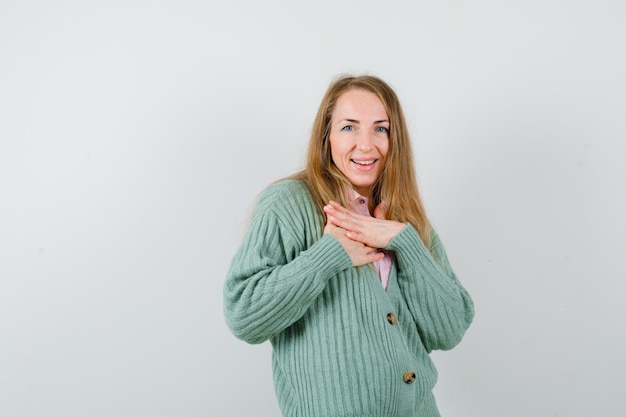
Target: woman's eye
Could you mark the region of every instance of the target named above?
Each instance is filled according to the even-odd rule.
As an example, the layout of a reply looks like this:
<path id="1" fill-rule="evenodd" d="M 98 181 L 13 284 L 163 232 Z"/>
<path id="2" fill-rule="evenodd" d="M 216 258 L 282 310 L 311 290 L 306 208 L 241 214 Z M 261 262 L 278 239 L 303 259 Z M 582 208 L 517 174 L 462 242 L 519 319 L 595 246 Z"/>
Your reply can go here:
<path id="1" fill-rule="evenodd" d="M 354 129 L 355 128 L 351 125 L 347 125 L 345 126 L 340 130 L 345 131 L 353 131 Z"/>
<path id="2" fill-rule="evenodd" d="M 380 126 L 376 128 L 376 131 L 379 133 L 384 133 L 388 134 L 389 133 L 389 129 L 386 127 Z"/>

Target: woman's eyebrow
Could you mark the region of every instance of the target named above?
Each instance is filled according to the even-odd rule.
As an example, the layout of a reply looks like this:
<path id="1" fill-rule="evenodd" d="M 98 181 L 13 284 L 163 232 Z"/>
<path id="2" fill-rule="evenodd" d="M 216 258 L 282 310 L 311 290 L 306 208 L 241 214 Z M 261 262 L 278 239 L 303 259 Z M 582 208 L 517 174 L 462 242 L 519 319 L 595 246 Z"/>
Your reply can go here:
<path id="1" fill-rule="evenodd" d="M 340 122 L 361 123 L 360 122 L 359 120 L 346 118 L 347 119 L 341 119 Z M 375 124 L 385 123 L 389 123 L 389 120 L 385 119 L 381 119 L 373 122 Z"/>

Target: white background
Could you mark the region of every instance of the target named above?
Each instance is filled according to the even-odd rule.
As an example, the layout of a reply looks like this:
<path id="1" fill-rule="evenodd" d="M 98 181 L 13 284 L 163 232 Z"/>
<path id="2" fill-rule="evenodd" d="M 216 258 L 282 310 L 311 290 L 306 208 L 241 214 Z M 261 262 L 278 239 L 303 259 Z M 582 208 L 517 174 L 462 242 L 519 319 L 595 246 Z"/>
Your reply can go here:
<path id="1" fill-rule="evenodd" d="M 272 385 L 269 344 L 251 346 L 234 338 L 225 326 L 222 310 L 222 288 L 228 265 L 240 241 L 254 198 L 267 184 L 300 169 L 315 110 L 329 82 L 340 72 L 369 73 L 383 77 L 396 89 L 406 112 L 415 147 L 417 169 L 428 212 L 448 251 L 453 267 L 476 301 L 476 317 L 462 344 L 452 351 L 432 354 L 441 374 L 435 393 L 444 417 L 488 417 L 623 416 L 626 367 L 624 358 L 626 197 L 626 5 L 620 0 L 441 1 L 171 1 L 0 1 L 0 417 L 139 416 L 278 416 Z"/>

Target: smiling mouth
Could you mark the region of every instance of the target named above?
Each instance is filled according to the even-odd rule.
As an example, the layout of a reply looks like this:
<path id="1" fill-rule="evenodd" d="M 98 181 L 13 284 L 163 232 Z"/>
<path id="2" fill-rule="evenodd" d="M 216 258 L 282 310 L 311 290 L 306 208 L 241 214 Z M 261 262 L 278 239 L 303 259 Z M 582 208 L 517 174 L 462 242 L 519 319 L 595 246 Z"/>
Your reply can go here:
<path id="1" fill-rule="evenodd" d="M 360 161 L 351 159 L 353 160 L 350 161 L 359 165 L 365 166 L 374 164 L 377 160 L 376 159 L 370 160 L 366 160 Z"/>

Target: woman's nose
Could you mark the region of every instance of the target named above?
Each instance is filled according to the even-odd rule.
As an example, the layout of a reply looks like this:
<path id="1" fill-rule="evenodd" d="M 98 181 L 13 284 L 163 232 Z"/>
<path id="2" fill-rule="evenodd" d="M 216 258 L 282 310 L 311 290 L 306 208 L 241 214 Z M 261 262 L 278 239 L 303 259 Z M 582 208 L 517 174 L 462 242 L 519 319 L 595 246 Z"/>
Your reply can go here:
<path id="1" fill-rule="evenodd" d="M 358 150 L 363 151 L 368 151 L 372 149 L 373 147 L 373 138 L 371 133 L 366 131 L 361 131 L 357 137 L 356 142 L 357 140 L 356 146 Z"/>

